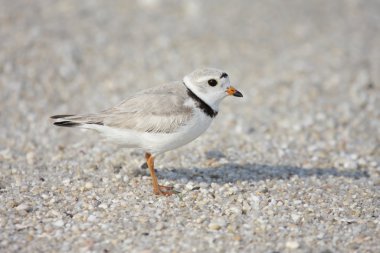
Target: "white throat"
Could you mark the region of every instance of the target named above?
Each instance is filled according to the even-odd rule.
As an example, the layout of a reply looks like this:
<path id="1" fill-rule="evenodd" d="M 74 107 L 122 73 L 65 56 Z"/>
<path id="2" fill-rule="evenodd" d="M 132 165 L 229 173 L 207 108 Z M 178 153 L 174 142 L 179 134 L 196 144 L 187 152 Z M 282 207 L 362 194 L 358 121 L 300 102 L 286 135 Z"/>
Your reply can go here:
<path id="1" fill-rule="evenodd" d="M 221 96 L 221 94 L 216 92 L 214 93 L 209 93 L 211 92 L 205 93 L 207 92 L 202 92 L 197 86 L 192 84 L 188 77 L 185 77 L 183 80 L 184 85 L 190 90 L 199 98 L 209 106 L 215 111 L 217 112 L 219 108 L 219 104 L 221 101 L 225 96 Z"/>

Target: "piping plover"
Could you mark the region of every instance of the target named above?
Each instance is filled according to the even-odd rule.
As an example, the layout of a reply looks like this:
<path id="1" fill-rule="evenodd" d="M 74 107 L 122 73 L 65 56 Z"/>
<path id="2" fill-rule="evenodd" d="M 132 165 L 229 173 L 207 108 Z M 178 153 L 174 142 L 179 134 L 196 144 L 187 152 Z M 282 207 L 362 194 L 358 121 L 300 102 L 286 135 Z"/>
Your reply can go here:
<path id="1" fill-rule="evenodd" d="M 74 127 L 95 130 L 112 142 L 119 143 L 122 147 L 142 149 L 145 153 L 145 158 L 151 174 L 154 194 L 167 196 L 174 193 L 173 188 L 159 185 L 154 168 L 154 156 L 187 144 L 202 134 L 210 125 L 213 119 L 217 116 L 219 103 L 226 97 L 230 95 L 238 97 L 243 97 L 241 93 L 231 86 L 228 75 L 221 70 L 210 68 L 202 68 L 194 71 L 183 78 L 182 82 L 176 82 L 141 91 L 125 100 L 118 105 L 98 113 L 78 115 L 57 115 L 50 117 L 55 120 L 54 125 L 65 127 Z"/>

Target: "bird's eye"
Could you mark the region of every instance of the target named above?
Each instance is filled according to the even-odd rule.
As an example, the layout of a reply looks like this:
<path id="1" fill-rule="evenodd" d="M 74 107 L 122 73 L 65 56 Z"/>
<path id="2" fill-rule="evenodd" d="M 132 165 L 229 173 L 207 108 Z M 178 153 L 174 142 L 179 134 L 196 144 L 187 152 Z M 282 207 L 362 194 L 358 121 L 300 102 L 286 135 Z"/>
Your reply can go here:
<path id="1" fill-rule="evenodd" d="M 208 79 L 208 84 L 211 86 L 216 86 L 217 85 L 217 81 L 214 79 L 210 79 L 209 81 Z"/>

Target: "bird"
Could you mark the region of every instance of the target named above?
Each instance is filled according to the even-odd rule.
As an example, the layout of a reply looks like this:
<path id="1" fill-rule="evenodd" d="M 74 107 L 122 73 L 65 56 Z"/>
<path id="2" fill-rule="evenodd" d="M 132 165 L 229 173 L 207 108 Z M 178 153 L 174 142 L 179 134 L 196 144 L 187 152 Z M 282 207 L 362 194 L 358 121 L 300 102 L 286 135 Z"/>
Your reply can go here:
<path id="1" fill-rule="evenodd" d="M 205 132 L 218 114 L 220 101 L 229 96 L 243 97 L 242 93 L 232 86 L 228 74 L 221 70 L 214 68 L 200 68 L 184 76 L 183 81 L 177 81 L 146 89 L 130 96 L 119 104 L 115 106 L 97 113 L 83 114 L 68 114 L 51 116 L 55 126 L 88 129 L 94 130 L 107 140 L 117 144 L 124 148 L 134 148 L 144 151 L 146 163 L 149 169 L 152 181 L 153 193 L 156 195 L 169 196 L 176 192 L 173 187 L 160 185 L 158 181 L 154 167 L 154 160 L 156 156 L 168 151 L 178 148 L 192 141 Z"/>

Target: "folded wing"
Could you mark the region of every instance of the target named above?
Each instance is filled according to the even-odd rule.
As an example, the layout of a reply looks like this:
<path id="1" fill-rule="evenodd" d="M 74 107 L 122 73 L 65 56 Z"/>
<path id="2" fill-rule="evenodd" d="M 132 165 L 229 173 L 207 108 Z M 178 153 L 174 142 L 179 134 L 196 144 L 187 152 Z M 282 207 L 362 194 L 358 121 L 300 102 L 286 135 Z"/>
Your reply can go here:
<path id="1" fill-rule="evenodd" d="M 57 120 L 54 125 L 71 127 L 78 126 L 84 127 L 95 124 L 100 125 L 123 129 L 129 129 L 141 132 L 166 133 L 174 132 L 179 128 L 187 123 L 191 119 L 193 112 L 193 108 L 185 105 L 185 102 L 188 97 L 184 86 L 179 83 L 170 84 L 151 89 L 145 90 L 127 99 L 120 104 L 116 106 L 96 114 L 80 115 L 58 115 L 51 117 Z"/>

